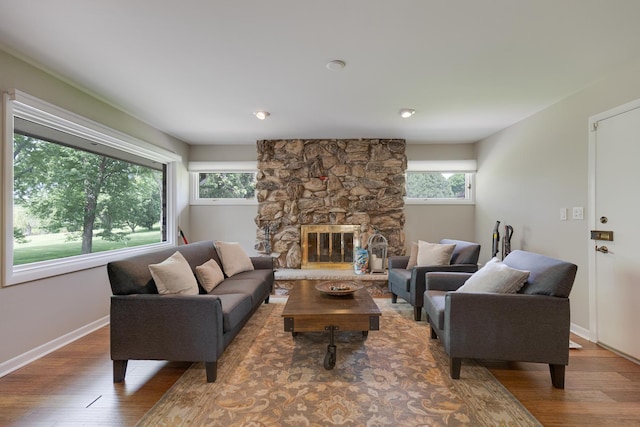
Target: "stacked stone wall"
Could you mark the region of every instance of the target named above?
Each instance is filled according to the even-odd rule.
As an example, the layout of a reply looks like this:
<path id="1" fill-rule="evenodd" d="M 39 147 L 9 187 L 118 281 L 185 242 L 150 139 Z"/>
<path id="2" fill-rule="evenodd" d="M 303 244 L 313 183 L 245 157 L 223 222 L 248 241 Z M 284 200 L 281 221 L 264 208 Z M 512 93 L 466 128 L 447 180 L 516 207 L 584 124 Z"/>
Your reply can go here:
<path id="1" fill-rule="evenodd" d="M 278 268 L 301 268 L 300 226 L 311 224 L 361 225 L 361 246 L 365 246 L 369 236 L 377 229 L 388 239 L 388 255 L 399 255 L 404 253 L 404 207 L 406 159 L 404 140 L 388 139 L 302 140 L 263 140 L 257 142 L 258 158 L 257 190 L 258 212 L 255 220 L 257 227 L 256 251 L 274 257 Z"/>

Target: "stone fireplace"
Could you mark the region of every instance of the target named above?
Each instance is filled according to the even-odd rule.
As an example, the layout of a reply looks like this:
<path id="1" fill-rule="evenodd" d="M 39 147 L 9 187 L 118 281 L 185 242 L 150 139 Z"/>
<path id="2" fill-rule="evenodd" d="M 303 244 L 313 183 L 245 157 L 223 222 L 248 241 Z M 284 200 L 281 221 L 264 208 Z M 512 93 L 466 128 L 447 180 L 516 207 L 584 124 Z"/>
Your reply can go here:
<path id="1" fill-rule="evenodd" d="M 349 254 L 353 254 L 348 245 L 365 246 L 369 237 L 377 229 L 388 241 L 388 255 L 401 255 L 404 249 L 404 206 L 406 158 L 404 140 L 394 139 L 298 140 L 262 140 L 257 143 L 258 170 L 256 188 L 258 201 L 256 251 L 273 257 L 277 268 L 329 268 L 309 261 L 309 243 L 305 246 L 302 241 L 302 226 L 352 226 L 354 231 L 352 243 L 337 240 L 344 232 L 334 235 L 330 232 L 315 233 L 315 248 L 310 254 L 318 259 L 335 259 L 340 255 L 342 265 L 329 267 L 336 268 L 351 264 L 353 260 L 348 261 Z M 321 249 L 317 239 L 326 240 L 326 248 Z M 307 258 L 303 266 L 305 251 Z"/>

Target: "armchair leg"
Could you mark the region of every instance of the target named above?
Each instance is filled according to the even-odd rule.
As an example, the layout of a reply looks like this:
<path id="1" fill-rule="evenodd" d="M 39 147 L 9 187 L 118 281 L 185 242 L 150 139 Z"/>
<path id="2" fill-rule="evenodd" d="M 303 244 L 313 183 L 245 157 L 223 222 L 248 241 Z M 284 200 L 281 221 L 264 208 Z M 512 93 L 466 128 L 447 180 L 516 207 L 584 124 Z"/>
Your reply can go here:
<path id="1" fill-rule="evenodd" d="M 126 373 L 127 366 L 128 360 L 113 360 L 113 383 L 119 383 L 123 381 L 125 377 Z"/>
<path id="2" fill-rule="evenodd" d="M 265 304 L 269 304 L 269 296 L 267 296 L 264 301 Z"/>
<path id="3" fill-rule="evenodd" d="M 419 321 L 421 320 L 422 312 L 422 307 L 414 307 L 414 317 L 415 321 Z"/>
<path id="4" fill-rule="evenodd" d="M 452 379 L 459 379 L 460 377 L 461 363 L 462 359 L 460 358 L 450 358 L 450 374 Z"/>
<path id="5" fill-rule="evenodd" d="M 215 362 L 205 362 L 205 368 L 206 372 L 207 382 L 215 382 L 217 378 L 217 361 L 213 361 Z"/>
<path id="6" fill-rule="evenodd" d="M 397 298 L 398 298 L 396 294 L 392 294 L 392 298 L 391 299 L 392 303 L 395 303 L 393 304 L 397 303 Z"/>
<path id="7" fill-rule="evenodd" d="M 430 326 L 430 335 L 431 339 L 437 339 L 438 337 L 433 327 L 434 326 Z"/>
<path id="8" fill-rule="evenodd" d="M 552 383 L 553 387 L 560 389 L 564 389 L 565 375 L 565 365 L 549 364 L 550 371 Z"/>

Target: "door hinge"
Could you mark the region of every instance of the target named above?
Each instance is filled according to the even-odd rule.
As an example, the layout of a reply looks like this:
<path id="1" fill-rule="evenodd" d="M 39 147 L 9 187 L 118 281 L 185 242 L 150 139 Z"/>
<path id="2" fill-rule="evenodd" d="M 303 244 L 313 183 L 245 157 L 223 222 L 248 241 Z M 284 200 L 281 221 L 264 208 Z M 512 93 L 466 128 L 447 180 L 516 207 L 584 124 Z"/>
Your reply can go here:
<path id="1" fill-rule="evenodd" d="M 597 131 L 598 126 L 598 122 L 594 122 L 592 125 L 592 131 Z"/>

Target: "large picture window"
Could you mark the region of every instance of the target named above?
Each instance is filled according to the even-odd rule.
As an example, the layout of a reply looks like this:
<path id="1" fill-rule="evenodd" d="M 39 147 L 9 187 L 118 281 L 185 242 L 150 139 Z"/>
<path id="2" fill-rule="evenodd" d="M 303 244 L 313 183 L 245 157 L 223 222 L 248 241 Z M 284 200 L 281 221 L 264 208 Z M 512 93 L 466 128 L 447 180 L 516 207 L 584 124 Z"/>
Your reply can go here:
<path id="1" fill-rule="evenodd" d="M 13 231 L 5 239 L 5 283 L 10 284 L 103 264 L 123 251 L 140 251 L 150 247 L 174 244 L 175 238 L 168 230 L 173 229 L 172 172 L 175 155 L 92 122 L 18 92 L 9 96 L 5 103 L 11 113 L 6 116 L 5 156 L 6 202 L 5 229 Z"/>

